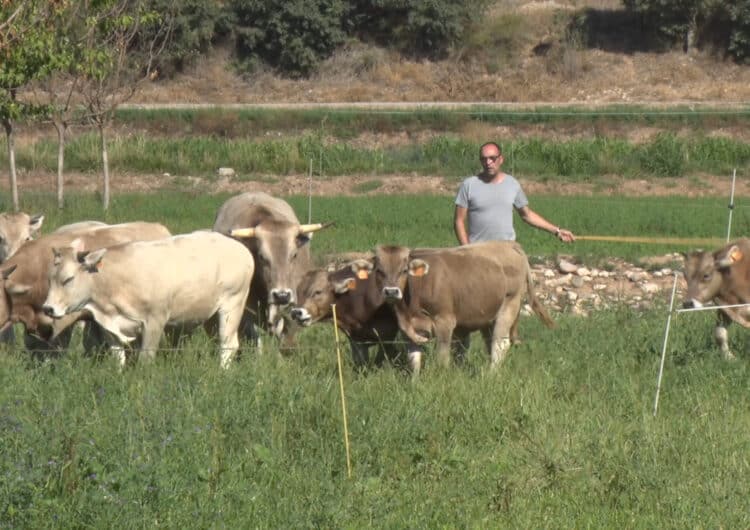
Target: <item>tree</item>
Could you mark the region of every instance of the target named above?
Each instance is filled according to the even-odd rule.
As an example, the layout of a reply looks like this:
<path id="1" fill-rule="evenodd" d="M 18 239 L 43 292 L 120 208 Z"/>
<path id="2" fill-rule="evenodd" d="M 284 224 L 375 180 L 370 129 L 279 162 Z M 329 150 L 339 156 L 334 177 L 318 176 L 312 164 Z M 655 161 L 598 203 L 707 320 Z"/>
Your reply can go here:
<path id="1" fill-rule="evenodd" d="M 171 21 L 162 19 L 157 13 L 148 10 L 146 0 L 84 0 L 82 10 L 84 23 L 80 51 L 80 90 L 87 112 L 87 119 L 94 124 L 99 132 L 103 175 L 102 201 L 104 210 L 108 210 L 110 201 L 110 180 L 106 133 L 120 104 L 130 99 L 141 85 L 155 75 L 154 62 L 168 42 Z M 158 27 L 145 42 L 141 37 L 143 27 Z"/>
<path id="2" fill-rule="evenodd" d="M 25 89 L 31 81 L 46 74 L 51 69 L 54 56 L 50 51 L 54 37 L 51 21 L 56 10 L 60 8 L 60 3 L 37 1 L 11 1 L 2 2 L 2 9 L 11 14 L 3 24 L 3 45 L 0 50 L 0 118 L 6 133 L 9 163 L 10 185 L 14 211 L 20 210 L 18 192 L 14 140 L 14 123 L 21 119 L 31 117 L 42 113 L 43 109 L 36 104 L 23 102 L 19 97 L 19 93 Z"/>
<path id="3" fill-rule="evenodd" d="M 283 73 L 293 77 L 305 77 L 313 72 L 322 59 L 329 57 L 338 45 L 344 42 L 345 36 L 342 24 L 345 8 L 344 0 L 291 0 L 283 3 L 273 0 L 233 0 L 231 5 L 236 21 L 237 45 L 239 53 L 251 66 L 254 61 L 263 61 Z"/>
<path id="4" fill-rule="evenodd" d="M 644 21 L 662 35 L 673 43 L 681 43 L 685 52 L 689 52 L 695 45 L 702 26 L 709 20 L 716 10 L 724 9 L 724 4 L 722 0 L 623 0 L 624 5 L 634 12 L 640 14 Z"/>

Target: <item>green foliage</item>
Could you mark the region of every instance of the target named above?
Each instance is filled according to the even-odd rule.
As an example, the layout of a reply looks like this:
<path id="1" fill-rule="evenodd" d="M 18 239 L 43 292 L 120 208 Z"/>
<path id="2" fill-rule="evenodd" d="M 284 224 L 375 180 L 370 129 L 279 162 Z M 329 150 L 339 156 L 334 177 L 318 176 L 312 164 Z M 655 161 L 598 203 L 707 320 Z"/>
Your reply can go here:
<path id="1" fill-rule="evenodd" d="M 111 139 L 109 148 L 111 167 L 124 171 L 175 175 L 214 176 L 218 167 L 232 166 L 243 180 L 256 179 L 262 176 L 307 173 L 311 167 L 318 177 L 361 174 L 374 177 L 390 174 L 441 175 L 457 179 L 478 169 L 476 159 L 477 142 L 451 135 L 436 136 L 424 143 L 417 142 L 370 148 L 346 141 L 328 142 L 319 132 L 269 139 L 224 138 L 201 136 L 178 138 L 134 134 L 118 135 Z M 648 142 L 638 144 L 615 138 L 576 139 L 563 142 L 534 138 L 503 142 L 506 171 L 527 179 L 564 178 L 569 181 L 592 181 L 602 174 L 617 174 L 630 178 L 640 178 L 645 175 L 659 177 L 680 177 L 704 172 L 725 173 L 750 169 L 750 145 L 736 140 L 700 136 L 683 138 L 671 133 L 660 133 Z M 89 171 L 99 160 L 99 139 L 91 133 L 71 138 L 67 145 L 66 167 L 75 171 Z M 44 139 L 18 149 L 17 160 L 20 167 L 54 169 L 56 165 L 56 142 Z M 6 153 L 0 151 L 0 163 L 6 160 Z"/>
<path id="2" fill-rule="evenodd" d="M 459 1 L 455 0 L 433 0 L 426 2 L 415 0 L 380 0 L 374 1 L 352 0 L 348 22 L 349 31 L 365 40 L 373 40 L 390 47 L 394 47 L 409 55 L 437 58 L 443 57 L 451 47 L 461 42 L 466 36 L 473 23 L 481 19 L 490 3 L 486 0 Z"/>
<path id="3" fill-rule="evenodd" d="M 731 19 L 731 28 L 729 50 L 735 58 L 746 63 L 750 60 L 750 0 L 737 0 L 726 7 L 729 11 Z"/>
<path id="4" fill-rule="evenodd" d="M 321 60 L 331 55 L 336 46 L 344 42 L 345 33 L 342 27 L 342 18 L 345 14 L 345 3 L 341 0 L 294 0 L 287 2 L 280 2 L 269 0 L 231 0 L 230 5 L 236 24 L 237 46 L 240 60 L 251 66 L 253 61 L 261 60 L 282 72 L 293 77 L 304 77 L 313 72 Z"/>
<path id="5" fill-rule="evenodd" d="M 170 77 L 175 73 L 181 71 L 198 57 L 207 52 L 214 43 L 229 32 L 231 27 L 231 13 L 222 2 L 194 0 L 179 1 L 171 0 L 149 0 L 147 10 L 160 14 L 165 23 L 169 23 L 171 27 L 167 46 L 160 56 L 156 66 L 161 77 Z M 158 28 L 152 25 L 142 29 L 138 40 L 144 42 L 151 42 Z"/>

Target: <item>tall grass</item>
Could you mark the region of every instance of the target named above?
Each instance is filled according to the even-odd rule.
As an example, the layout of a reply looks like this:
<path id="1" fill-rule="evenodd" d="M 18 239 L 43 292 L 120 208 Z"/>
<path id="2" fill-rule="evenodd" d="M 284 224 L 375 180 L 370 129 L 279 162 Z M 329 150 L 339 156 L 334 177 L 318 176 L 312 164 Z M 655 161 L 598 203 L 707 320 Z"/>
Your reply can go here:
<path id="1" fill-rule="evenodd" d="M 582 319 L 557 314 L 559 329 L 552 331 L 525 317 L 520 324 L 524 339 L 497 373 L 487 372 L 488 358 L 476 340 L 463 367 L 439 370 L 429 354 L 421 381 L 414 383 L 396 369 L 386 368 L 362 377 L 343 367 L 351 449 L 352 477 L 348 478 L 334 348 L 329 327 L 311 328 L 301 336 L 302 347 L 295 357 L 283 360 L 274 352 L 261 356 L 248 351 L 230 371 L 222 372 L 206 338 L 198 335 L 182 353 L 160 356 L 154 364 L 117 372 L 114 361 L 93 362 L 76 351 L 54 363 L 31 365 L 20 352 L 0 354 L 0 520 L 5 527 L 299 527 L 466 527 L 470 528 L 595 527 L 746 527 L 750 521 L 744 502 L 750 471 L 746 457 L 750 435 L 747 358 L 733 364 L 721 361 L 709 342 L 710 318 L 674 325 L 658 418 L 651 415 L 665 313 L 663 308 L 645 314 L 619 310 Z"/>
<path id="2" fill-rule="evenodd" d="M 218 167 L 232 166 L 241 178 L 251 179 L 264 174 L 296 174 L 308 172 L 311 165 L 316 174 L 330 176 L 359 174 L 380 175 L 409 173 L 461 177 L 476 168 L 476 142 L 456 136 L 437 136 L 424 143 L 408 143 L 390 147 L 362 147 L 344 142 L 329 143 L 319 134 L 305 134 L 299 137 L 265 140 L 218 138 L 214 137 L 156 138 L 135 134 L 112 138 L 109 148 L 110 165 L 114 170 L 177 175 L 214 176 Z M 561 142 L 544 139 L 513 140 L 502 143 L 507 167 L 529 179 L 563 177 L 571 181 L 589 181 L 603 174 L 616 174 L 628 177 L 676 177 L 704 172 L 729 174 L 735 168 L 742 171 L 750 170 L 750 145 L 736 140 L 699 137 L 684 138 L 664 132 L 647 143 L 637 144 L 620 139 L 598 137 Z M 98 140 L 92 133 L 71 138 L 66 151 L 66 168 L 70 171 L 96 171 L 100 164 Z M 42 140 L 17 150 L 18 165 L 29 170 L 56 171 L 57 145 L 50 140 Z M 7 152 L 0 154 L 0 164 L 7 164 Z"/>

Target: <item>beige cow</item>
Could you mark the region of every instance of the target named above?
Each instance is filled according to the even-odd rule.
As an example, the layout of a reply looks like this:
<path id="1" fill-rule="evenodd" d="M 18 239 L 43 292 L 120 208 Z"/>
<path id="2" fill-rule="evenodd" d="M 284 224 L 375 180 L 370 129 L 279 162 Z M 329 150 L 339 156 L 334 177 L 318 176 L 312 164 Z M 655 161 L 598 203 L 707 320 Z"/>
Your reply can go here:
<path id="1" fill-rule="evenodd" d="M 228 368 L 238 348 L 238 330 L 243 314 L 254 268 L 253 258 L 241 243 L 214 232 L 200 231 L 155 241 L 138 241 L 92 251 L 83 251 L 77 239 L 70 247 L 55 248 L 53 265 L 49 273 L 50 288 L 43 309 L 46 314 L 57 319 L 81 311 L 89 312 L 119 346 L 138 344 L 141 358 L 153 359 L 166 326 L 189 327 L 205 323 L 213 318 L 217 320 L 221 351 L 221 367 Z M 124 350 L 119 349 L 119 362 L 125 364 Z"/>
<path id="2" fill-rule="evenodd" d="M 79 238 L 86 249 L 96 249 L 135 240 L 151 240 L 169 237 L 170 233 L 166 227 L 157 223 L 134 222 L 95 228 L 89 231 L 77 231 L 45 235 L 22 246 L 19 251 L 0 267 L 0 329 L 7 329 L 12 323 L 21 323 L 25 326 L 27 348 L 34 351 L 55 350 L 66 346 L 69 339 L 69 326 L 85 314 L 68 315 L 65 319 L 55 320 L 44 314 L 41 309 L 48 292 L 48 273 L 52 263 L 53 248 L 70 245 L 74 239 Z"/>
<path id="3" fill-rule="evenodd" d="M 16 253 L 22 245 L 36 236 L 41 228 L 44 219 L 44 215 L 39 214 L 32 216 L 26 213 L 19 212 L 17 213 L 0 213 L 0 263 L 4 262 Z"/>

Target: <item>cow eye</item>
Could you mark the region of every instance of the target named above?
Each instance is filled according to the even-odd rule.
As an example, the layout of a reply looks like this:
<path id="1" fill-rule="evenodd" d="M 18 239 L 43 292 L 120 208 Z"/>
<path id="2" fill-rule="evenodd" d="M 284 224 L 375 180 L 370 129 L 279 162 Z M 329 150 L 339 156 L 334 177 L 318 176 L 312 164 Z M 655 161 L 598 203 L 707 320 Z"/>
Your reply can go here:
<path id="1" fill-rule="evenodd" d="M 74 278 L 75 277 L 71 276 L 62 281 L 61 285 L 64 286 L 65 286 L 71 282 Z"/>
<path id="2" fill-rule="evenodd" d="M 705 273 L 703 277 L 703 280 L 707 282 L 708 280 L 709 282 L 712 276 L 712 273 Z"/>

